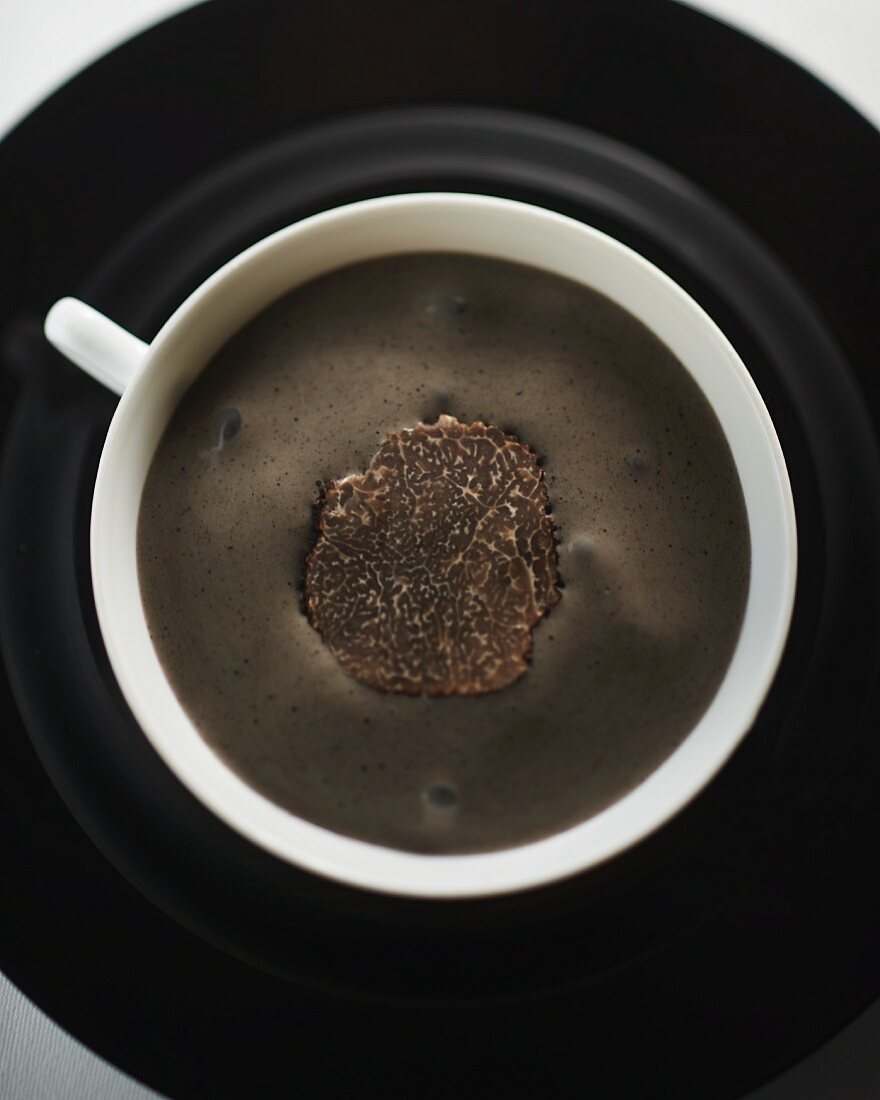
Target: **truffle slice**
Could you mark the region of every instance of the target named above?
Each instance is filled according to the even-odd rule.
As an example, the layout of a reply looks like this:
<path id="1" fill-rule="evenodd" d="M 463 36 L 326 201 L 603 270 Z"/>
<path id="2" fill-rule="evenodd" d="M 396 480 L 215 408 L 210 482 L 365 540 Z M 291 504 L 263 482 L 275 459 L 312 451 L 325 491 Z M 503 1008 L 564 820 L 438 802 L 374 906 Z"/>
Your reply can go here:
<path id="1" fill-rule="evenodd" d="M 480 422 L 464 424 L 442 415 L 437 423 L 396 432 L 383 443 L 364 474 L 350 475 L 329 485 L 320 504 L 317 540 L 306 562 L 305 605 L 311 623 L 346 670 L 362 682 L 382 691 L 416 695 L 475 695 L 499 690 L 515 682 L 526 670 L 535 625 L 558 600 L 556 544 L 545 485 L 535 455 L 520 441 Z"/>

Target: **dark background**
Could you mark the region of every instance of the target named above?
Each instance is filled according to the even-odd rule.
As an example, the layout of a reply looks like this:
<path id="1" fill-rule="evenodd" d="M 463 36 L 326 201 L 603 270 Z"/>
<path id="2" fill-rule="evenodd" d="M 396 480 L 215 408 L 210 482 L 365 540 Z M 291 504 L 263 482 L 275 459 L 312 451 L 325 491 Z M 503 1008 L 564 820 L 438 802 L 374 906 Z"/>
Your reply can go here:
<path id="1" fill-rule="evenodd" d="M 880 138 L 862 118 L 794 64 L 703 16 L 665 0 L 577 3 L 235 3 L 213 0 L 125 44 L 54 95 L 0 144 L 0 350 L 4 443 L 0 493 L 0 628 L 7 679 L 0 688 L 0 967 L 45 1011 L 106 1058 L 172 1096 L 380 1093 L 484 1094 L 735 1097 L 788 1066 L 842 1027 L 880 992 L 877 763 L 878 487 L 877 467 Z M 390 902 L 325 884 L 257 855 L 199 810 L 142 745 L 109 676 L 90 606 L 86 537 L 91 478 L 114 401 L 45 348 L 40 319 L 57 296 L 78 292 L 145 338 L 216 263 L 271 226 L 347 196 L 443 182 L 478 188 L 492 159 L 499 191 L 533 194 L 616 232 L 679 278 L 735 339 L 775 415 L 795 480 L 802 548 L 796 629 L 776 688 L 754 733 L 711 789 L 657 837 L 595 875 L 523 899 L 454 908 Z M 855 1055 L 828 1059 L 809 1085 L 817 1096 L 858 1095 L 843 1074 L 869 1069 L 869 1016 L 846 1039 Z M 365 173 L 355 187 L 349 166 L 410 157 L 421 133 L 448 158 L 389 183 Z M 421 105 L 439 110 L 432 118 L 360 124 L 355 113 Z M 488 116 L 465 120 L 448 107 L 528 112 L 503 140 Z M 510 163 L 546 153 L 547 179 L 525 185 Z M 562 121 L 591 136 L 569 140 L 553 128 Z"/>

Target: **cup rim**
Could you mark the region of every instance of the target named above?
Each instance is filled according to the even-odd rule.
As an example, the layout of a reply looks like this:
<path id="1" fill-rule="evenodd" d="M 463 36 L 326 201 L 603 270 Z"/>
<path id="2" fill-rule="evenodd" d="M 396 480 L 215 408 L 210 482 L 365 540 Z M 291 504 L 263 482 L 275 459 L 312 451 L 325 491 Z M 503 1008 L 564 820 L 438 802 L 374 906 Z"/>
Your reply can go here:
<path id="1" fill-rule="evenodd" d="M 792 616 L 797 570 L 797 538 L 794 505 L 786 464 L 770 415 L 744 363 L 718 326 L 676 282 L 638 253 L 594 227 L 531 204 L 484 195 L 430 192 L 369 199 L 332 208 L 285 227 L 250 246 L 215 271 L 174 311 L 151 343 L 143 367 L 125 391 L 113 417 L 102 452 L 93 497 L 91 528 L 92 580 L 100 627 L 114 673 L 142 731 L 168 766 L 196 797 L 237 832 L 284 860 L 344 883 L 380 892 L 426 898 L 480 897 L 529 889 L 580 873 L 630 848 L 670 820 L 711 781 L 749 731 L 771 685 L 783 653 Z M 539 224 L 543 230 L 576 237 L 607 258 L 658 287 L 668 308 L 677 311 L 712 345 L 752 418 L 753 436 L 764 449 L 760 471 L 777 500 L 779 555 L 774 611 L 762 654 L 742 688 L 746 693 L 734 728 L 703 729 L 742 649 L 742 633 L 721 685 L 705 713 L 680 744 L 644 781 L 598 814 L 544 838 L 500 850 L 456 855 L 419 854 L 385 847 L 333 832 L 286 811 L 248 785 L 208 746 L 174 694 L 151 641 L 139 589 L 133 594 L 139 611 L 120 612 L 120 594 L 112 579 L 114 498 L 119 490 L 119 452 L 133 417 L 165 355 L 187 324 L 230 280 L 258 267 L 270 253 L 308 235 L 356 228 L 358 220 L 415 210 L 463 216 L 467 213 Z M 759 461 L 737 453 L 720 409 L 711 401 L 734 456 L 748 511 L 750 503 L 740 461 Z M 682 765 L 681 754 L 702 729 L 704 744 L 702 767 Z M 147 638 L 153 661 L 142 647 L 139 658 L 133 655 L 132 630 Z M 747 619 L 755 596 L 751 575 L 745 613 Z M 288 289 L 315 276 L 291 279 Z M 754 574 L 754 532 L 749 511 Z M 623 306 L 647 324 L 638 311 Z"/>

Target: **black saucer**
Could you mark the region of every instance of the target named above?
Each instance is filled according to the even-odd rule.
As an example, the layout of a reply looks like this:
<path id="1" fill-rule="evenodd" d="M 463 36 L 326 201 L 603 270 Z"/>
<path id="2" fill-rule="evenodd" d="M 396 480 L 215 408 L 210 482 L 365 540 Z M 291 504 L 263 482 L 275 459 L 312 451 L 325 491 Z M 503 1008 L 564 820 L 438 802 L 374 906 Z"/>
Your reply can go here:
<path id="1" fill-rule="evenodd" d="M 808 1051 L 880 992 L 880 954 L 873 921 L 880 889 L 869 870 L 879 831 L 876 772 L 880 470 L 875 431 L 852 376 L 877 410 L 875 258 L 880 237 L 872 206 L 880 177 L 880 137 L 829 92 L 787 62 L 691 11 L 664 3 L 516 8 L 508 5 L 345 8 L 214 2 L 138 38 L 63 89 L 0 146 L 0 231 L 9 243 L 1 277 L 9 281 L 2 352 L 10 398 L 0 493 L 2 642 L 11 689 L 4 742 L 0 967 L 59 1022 L 118 1065 L 175 1096 L 400 1090 L 658 1096 L 734 1097 Z M 40 316 L 56 295 L 75 291 L 147 339 L 185 294 L 230 254 L 296 217 L 355 197 L 431 188 L 485 191 L 527 199 L 579 216 L 638 248 L 689 288 L 732 337 L 761 387 L 787 451 L 798 509 L 802 572 L 792 637 L 776 687 L 748 741 L 714 785 L 660 835 L 594 874 L 515 899 L 447 905 L 396 901 L 342 888 L 292 870 L 240 841 L 191 799 L 148 748 L 117 693 L 97 634 L 88 575 L 87 519 L 95 466 L 114 400 L 49 351 L 40 334 Z M 72 815 L 61 806 L 23 735 L 21 722 Z M 632 148 L 659 154 L 678 174 Z"/>

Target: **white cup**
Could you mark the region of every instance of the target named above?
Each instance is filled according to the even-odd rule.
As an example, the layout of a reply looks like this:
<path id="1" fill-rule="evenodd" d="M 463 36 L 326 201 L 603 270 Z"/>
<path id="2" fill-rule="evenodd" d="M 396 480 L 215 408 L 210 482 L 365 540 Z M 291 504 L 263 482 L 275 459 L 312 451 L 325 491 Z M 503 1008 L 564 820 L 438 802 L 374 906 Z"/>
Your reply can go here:
<path id="1" fill-rule="evenodd" d="M 612 238 L 572 219 L 518 202 L 463 194 L 410 194 L 360 202 L 315 215 L 267 237 L 230 261 L 191 294 L 148 346 L 81 302 L 63 298 L 49 312 L 44 329 L 51 344 L 122 397 L 105 440 L 94 492 L 91 527 L 91 567 L 98 618 L 111 664 L 127 701 L 148 739 L 177 777 L 220 818 L 251 841 L 285 860 L 336 880 L 386 893 L 436 898 L 475 897 L 535 887 L 587 869 L 628 848 L 667 821 L 708 783 L 749 731 L 775 675 L 790 624 L 795 588 L 797 548 L 793 501 L 783 455 L 768 412 L 745 367 L 726 337 L 695 301 L 656 267 Z M 174 693 L 151 641 L 140 592 L 136 554 L 136 528 L 142 491 L 153 454 L 182 395 L 219 348 L 248 321 L 291 288 L 341 266 L 385 254 L 440 250 L 469 252 L 527 264 L 593 287 L 638 317 L 673 351 L 706 395 L 726 434 L 743 490 L 750 530 L 751 570 L 744 621 L 731 663 L 708 709 L 680 746 L 635 789 L 590 819 L 541 840 L 498 851 L 468 855 L 416 855 L 343 836 L 294 816 L 249 787 L 207 746 Z"/>

